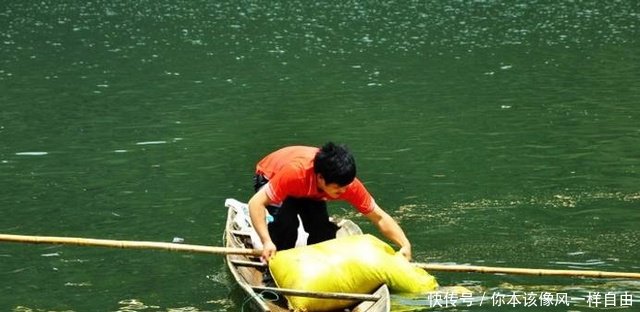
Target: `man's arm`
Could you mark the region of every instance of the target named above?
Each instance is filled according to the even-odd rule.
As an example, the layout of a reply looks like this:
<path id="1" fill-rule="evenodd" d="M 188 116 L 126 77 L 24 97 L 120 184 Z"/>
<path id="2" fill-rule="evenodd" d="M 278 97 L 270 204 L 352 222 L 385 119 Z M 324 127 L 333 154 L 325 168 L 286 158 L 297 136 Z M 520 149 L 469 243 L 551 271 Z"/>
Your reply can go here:
<path id="1" fill-rule="evenodd" d="M 268 231 L 268 228 L 266 220 L 266 207 L 270 202 L 265 190 L 265 187 L 264 187 L 254 194 L 248 203 L 249 211 L 252 224 L 257 233 L 260 238 L 263 245 L 262 259 L 265 261 L 269 261 L 276 253 L 276 247 L 272 241 Z"/>
<path id="2" fill-rule="evenodd" d="M 384 211 L 374 202 L 374 210 L 365 215 L 379 230 L 384 236 L 400 247 L 399 251 L 402 255 L 410 261 L 412 256 L 411 249 L 411 245 L 404 232 L 395 220 Z"/>

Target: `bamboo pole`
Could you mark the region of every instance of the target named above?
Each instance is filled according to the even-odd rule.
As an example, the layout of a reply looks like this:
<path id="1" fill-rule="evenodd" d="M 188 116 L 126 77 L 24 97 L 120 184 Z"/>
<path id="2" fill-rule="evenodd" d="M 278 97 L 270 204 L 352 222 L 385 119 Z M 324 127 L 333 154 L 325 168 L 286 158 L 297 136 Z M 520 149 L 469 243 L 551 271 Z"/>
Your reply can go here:
<path id="1" fill-rule="evenodd" d="M 603 271 L 581 270 L 568 270 L 546 269 L 515 268 L 505 267 L 474 266 L 470 265 L 451 265 L 439 264 L 417 263 L 413 263 L 413 265 L 429 271 L 462 272 L 469 272 L 495 274 L 533 275 L 538 276 L 555 276 L 578 277 L 601 278 L 619 278 L 640 279 L 640 273 L 624 272 L 611 272 Z"/>
<path id="2" fill-rule="evenodd" d="M 218 254 L 254 255 L 259 256 L 261 251 L 252 249 L 221 247 L 158 242 L 117 240 L 67 237 L 37 236 L 21 235 L 0 234 L 0 241 L 20 243 L 43 244 L 55 244 L 70 245 L 87 246 L 106 247 L 132 249 L 155 249 L 171 251 L 179 251 Z"/>
<path id="3" fill-rule="evenodd" d="M 331 299 L 350 300 L 367 301 L 378 301 L 381 297 L 377 295 L 368 294 L 350 293 L 325 292 L 309 291 L 299 290 L 295 289 L 281 288 L 272 287 L 256 286 L 252 286 L 252 289 L 259 291 L 270 291 L 282 294 L 291 296 L 306 297 L 318 298 Z"/>
<path id="4" fill-rule="evenodd" d="M 261 250 L 238 248 L 222 247 L 143 241 L 135 241 L 100 239 L 69 237 L 40 236 L 0 234 L 0 241 L 20 243 L 43 244 L 54 244 L 118 248 L 131 249 L 153 249 L 171 251 L 192 252 L 216 254 L 226 254 L 249 255 L 257 256 L 261 255 Z M 527 268 L 494 267 L 484 266 L 460 265 L 454 265 L 419 263 L 413 263 L 414 266 L 430 271 L 457 272 L 471 272 L 476 273 L 499 274 L 529 275 L 538 276 L 556 276 L 602 278 L 621 278 L 640 279 L 640 273 L 626 272 L 616 272 L 581 270 L 533 269 Z"/>

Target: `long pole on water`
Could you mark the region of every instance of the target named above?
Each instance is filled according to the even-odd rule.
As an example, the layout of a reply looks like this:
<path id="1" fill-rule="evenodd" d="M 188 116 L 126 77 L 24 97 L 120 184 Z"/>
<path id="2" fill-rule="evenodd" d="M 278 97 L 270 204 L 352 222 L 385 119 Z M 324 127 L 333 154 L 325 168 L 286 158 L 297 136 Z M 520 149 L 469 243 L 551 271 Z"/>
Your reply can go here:
<path id="1" fill-rule="evenodd" d="M 169 251 L 194 252 L 226 255 L 226 254 L 249 255 L 257 256 L 261 255 L 261 250 L 251 249 L 222 247 L 143 241 L 136 241 L 101 239 L 69 237 L 40 236 L 0 234 L 0 241 L 20 243 L 45 244 L 55 244 L 87 246 L 138 249 L 156 249 Z M 626 272 L 616 272 L 581 270 L 563 270 L 498 267 L 463 265 L 416 263 L 412 263 L 417 267 L 430 271 L 455 272 L 467 272 L 491 274 L 508 274 L 538 276 L 558 276 L 577 277 L 600 278 L 617 278 L 640 279 L 640 273 Z"/>
<path id="2" fill-rule="evenodd" d="M 240 248 L 218 247 L 198 245 L 159 242 L 118 240 L 69 237 L 41 236 L 18 235 L 4 234 L 0 234 L 0 241 L 37 244 L 55 244 L 70 245 L 87 246 L 138 249 L 156 249 L 170 251 L 176 251 L 193 252 L 217 254 L 256 255 L 257 256 L 261 254 L 259 250 Z"/>
<path id="3" fill-rule="evenodd" d="M 615 272 L 584 270 L 570 270 L 548 269 L 515 268 L 507 267 L 494 267 L 484 266 L 462 265 L 440 264 L 418 263 L 413 263 L 413 265 L 428 271 L 459 272 L 467 272 L 491 274 L 508 274 L 519 275 L 542 276 L 554 276 L 577 277 L 600 278 L 619 278 L 640 279 L 640 273 L 624 272 Z"/>

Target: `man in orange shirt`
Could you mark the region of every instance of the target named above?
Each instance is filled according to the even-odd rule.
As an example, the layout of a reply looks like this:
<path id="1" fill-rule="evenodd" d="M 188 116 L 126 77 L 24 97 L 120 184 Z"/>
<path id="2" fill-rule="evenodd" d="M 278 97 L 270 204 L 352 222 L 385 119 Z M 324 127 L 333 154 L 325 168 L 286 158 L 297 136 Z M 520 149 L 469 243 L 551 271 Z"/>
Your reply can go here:
<path id="1" fill-rule="evenodd" d="M 346 146 L 329 142 L 322 147 L 292 146 L 282 148 L 266 156 L 256 166 L 255 186 L 256 192 L 248 202 L 252 223 L 263 244 L 263 260 L 268 261 L 277 251 L 293 248 L 297 239 L 298 214 L 305 230 L 309 233 L 308 244 L 312 244 L 335 238 L 337 228 L 329 219 L 326 203 L 327 200 L 346 200 L 374 224 L 384 236 L 400 247 L 400 251 L 407 259 L 411 260 L 411 244 L 396 221 L 380 208 L 364 186 L 356 177 L 355 159 Z M 275 220 L 267 225 L 265 212 L 269 209 Z"/>

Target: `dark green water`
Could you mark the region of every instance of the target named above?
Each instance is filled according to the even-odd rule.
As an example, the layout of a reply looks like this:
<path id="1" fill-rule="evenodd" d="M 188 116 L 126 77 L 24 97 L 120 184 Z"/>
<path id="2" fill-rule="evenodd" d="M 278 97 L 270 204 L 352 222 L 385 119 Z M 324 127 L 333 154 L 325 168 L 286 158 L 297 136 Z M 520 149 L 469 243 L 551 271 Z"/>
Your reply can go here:
<path id="1" fill-rule="evenodd" d="M 347 143 L 356 154 L 360 175 L 380 205 L 400 221 L 413 243 L 415 261 L 520 267 L 640 272 L 640 8 L 637 1 L 354 1 L 332 2 L 278 1 L 5 1 L 0 4 L 0 233 L 165 241 L 179 237 L 192 244 L 220 245 L 225 217 L 224 198 L 249 199 L 253 164 L 272 149 L 289 144 L 319 145 L 329 140 Z M 221 257 L 148 251 L 9 244 L 0 244 L 0 311 L 240 311 L 246 298 L 231 280 Z M 463 284 L 486 293 L 569 293 L 570 307 L 493 306 L 492 301 L 445 309 L 449 311 L 596 311 L 605 310 L 604 302 L 590 307 L 584 299 L 592 292 L 617 296 L 616 308 L 633 311 L 640 307 L 640 283 L 633 281 L 435 273 L 442 285 Z M 433 310 L 425 297 L 394 296 L 395 310 Z M 368 232 L 377 232 L 344 203 L 332 204 L 330 212 L 355 219 Z M 626 292 L 633 296 L 631 307 L 622 305 L 619 298 Z"/>

